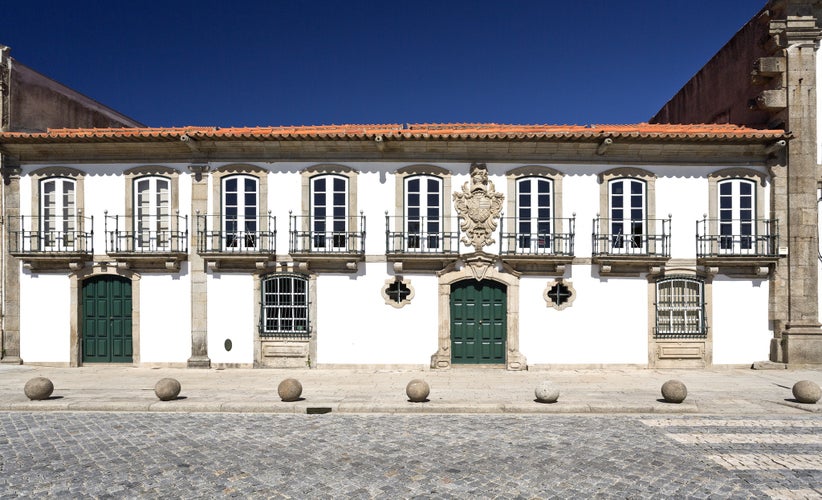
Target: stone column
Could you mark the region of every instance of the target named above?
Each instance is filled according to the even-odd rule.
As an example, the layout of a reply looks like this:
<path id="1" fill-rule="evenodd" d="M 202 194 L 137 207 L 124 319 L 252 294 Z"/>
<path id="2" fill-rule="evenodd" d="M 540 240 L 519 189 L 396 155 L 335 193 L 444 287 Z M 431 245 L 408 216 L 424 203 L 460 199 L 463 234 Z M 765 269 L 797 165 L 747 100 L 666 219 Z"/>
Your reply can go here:
<path id="1" fill-rule="evenodd" d="M 818 242 L 817 203 L 816 56 L 820 35 L 815 19 L 803 1 L 789 3 L 784 32 L 784 50 L 787 66 L 785 78 L 787 97 L 787 128 L 795 137 L 788 143 L 786 176 L 784 180 L 787 191 L 785 198 L 778 203 L 784 203 L 784 212 L 779 217 L 784 224 L 783 241 L 787 244 L 789 252 L 778 273 L 777 291 L 783 303 L 776 307 L 786 309 L 782 331 L 778 349 L 782 362 L 790 364 L 822 364 L 822 326 L 819 321 L 818 306 Z M 782 180 L 776 180 L 775 188 L 779 190 Z"/>
<path id="2" fill-rule="evenodd" d="M 193 222 L 191 234 L 191 247 L 189 251 L 189 256 L 191 287 L 191 332 L 192 354 L 187 363 L 189 368 L 210 368 L 210 360 L 208 356 L 207 337 L 207 277 L 205 261 L 198 252 L 198 225 L 197 214 L 205 215 L 207 211 L 208 193 L 208 176 L 209 166 L 205 164 L 193 164 L 188 167 L 192 174 L 191 211 Z"/>
<path id="3" fill-rule="evenodd" d="M 2 334 L 2 351 L 0 351 L 0 363 L 17 364 L 22 364 L 20 353 L 20 268 L 18 260 L 10 254 L 12 250 L 9 245 L 9 229 L 19 229 L 20 201 L 19 183 L 20 177 L 20 167 L 9 165 L 9 157 L 3 156 L 3 164 L 2 168 L 3 180 L 2 194 L 5 206 L 4 223 L 1 236 L 2 240 L 3 280 L 3 308 L 4 312 Z"/>

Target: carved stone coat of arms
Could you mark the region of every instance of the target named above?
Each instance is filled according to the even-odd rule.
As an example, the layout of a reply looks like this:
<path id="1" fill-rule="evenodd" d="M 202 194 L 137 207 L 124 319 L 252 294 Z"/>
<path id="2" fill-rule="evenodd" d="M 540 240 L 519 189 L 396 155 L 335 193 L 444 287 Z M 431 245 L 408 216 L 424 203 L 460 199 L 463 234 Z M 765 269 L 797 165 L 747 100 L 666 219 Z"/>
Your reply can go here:
<path id="1" fill-rule="evenodd" d="M 483 247 L 496 243 L 491 236 L 496 227 L 503 206 L 504 194 L 496 192 L 493 183 L 488 180 L 487 168 L 485 164 L 473 164 L 470 171 L 471 181 L 463 184 L 462 192 L 453 192 L 453 199 L 457 212 L 461 218 L 460 227 L 464 234 L 461 241 L 467 245 L 474 246 L 475 250 L 481 251 Z"/>

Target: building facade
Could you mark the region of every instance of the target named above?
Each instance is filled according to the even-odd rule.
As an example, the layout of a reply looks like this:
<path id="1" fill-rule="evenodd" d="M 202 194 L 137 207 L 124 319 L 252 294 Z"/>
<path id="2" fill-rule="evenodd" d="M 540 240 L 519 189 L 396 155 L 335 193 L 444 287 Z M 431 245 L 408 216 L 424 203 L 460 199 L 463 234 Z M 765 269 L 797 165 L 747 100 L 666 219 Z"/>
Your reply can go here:
<path id="1" fill-rule="evenodd" d="M 769 215 L 788 136 L 781 130 L 760 130 L 728 125 L 650 125 L 586 127 L 502 126 L 487 124 L 226 129 L 68 129 L 1 135 L 6 154 L 7 244 L 18 288 L 8 287 L 6 301 L 20 306 L 19 353 L 25 362 L 76 366 L 93 362 L 201 366 L 421 366 L 486 365 L 515 370 L 541 365 L 707 366 L 717 364 L 746 364 L 767 358 L 773 331 L 768 315 L 770 275 L 785 254 L 779 221 Z"/>

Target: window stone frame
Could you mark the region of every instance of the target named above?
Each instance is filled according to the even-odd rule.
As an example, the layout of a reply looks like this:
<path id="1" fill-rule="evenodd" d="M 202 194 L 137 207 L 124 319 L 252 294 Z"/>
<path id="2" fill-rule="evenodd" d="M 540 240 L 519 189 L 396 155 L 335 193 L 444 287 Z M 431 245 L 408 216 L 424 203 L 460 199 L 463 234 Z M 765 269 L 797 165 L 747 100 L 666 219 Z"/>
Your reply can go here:
<path id="1" fill-rule="evenodd" d="M 293 264 L 280 264 L 275 268 L 253 273 L 253 293 L 254 351 L 253 368 L 260 368 L 266 367 L 275 368 L 317 368 L 317 342 L 320 324 L 318 320 L 317 299 L 317 273 L 304 273 L 296 269 Z M 262 317 L 262 282 L 266 278 L 278 274 L 301 275 L 307 280 L 308 296 L 309 334 L 306 338 L 281 338 L 260 337 L 260 324 Z"/>
<path id="2" fill-rule="evenodd" d="M 552 227 L 553 233 L 562 233 L 566 231 L 562 201 L 562 181 L 565 174 L 553 168 L 539 165 L 528 165 L 508 170 L 505 174 L 506 180 L 507 194 L 506 211 L 500 216 L 514 217 L 518 216 L 516 211 L 518 194 L 517 185 L 519 181 L 526 178 L 544 178 L 552 181 L 552 208 L 553 212 L 552 216 L 556 224 Z"/>
<path id="3" fill-rule="evenodd" d="M 330 175 L 338 175 L 348 178 L 348 196 L 347 205 L 349 218 L 359 215 L 357 203 L 358 193 L 357 185 L 358 171 L 348 166 L 337 164 L 318 164 L 306 168 L 300 171 L 301 177 L 301 202 L 300 213 L 304 216 L 310 216 L 313 204 L 311 198 L 311 183 L 313 179 L 319 176 Z M 310 230 L 308 217 L 304 217 L 302 223 L 301 231 L 306 231 Z"/>
<path id="4" fill-rule="evenodd" d="M 718 202 L 719 184 L 725 181 L 737 179 L 750 181 L 754 183 L 755 187 L 754 195 L 755 197 L 755 219 L 761 220 L 766 218 L 765 202 L 766 186 L 768 178 L 766 174 L 754 170 L 743 168 L 728 168 L 713 172 L 708 175 L 708 196 L 709 196 L 707 217 L 710 221 L 708 230 L 713 234 L 718 234 L 717 220 L 719 219 L 719 211 Z M 757 227 L 759 233 L 763 228 Z"/>
<path id="5" fill-rule="evenodd" d="M 180 212 L 179 203 L 179 183 L 180 171 L 171 167 L 159 166 L 142 166 L 128 169 L 124 173 L 125 181 L 125 211 L 124 216 L 127 220 L 130 228 L 133 230 L 134 218 L 134 191 L 136 182 L 144 178 L 161 178 L 169 180 L 171 192 L 170 201 L 171 231 L 179 231 L 177 216 Z M 192 221 L 189 221 L 189 227 L 192 227 Z"/>
<path id="6" fill-rule="evenodd" d="M 543 298 L 546 302 L 546 307 L 551 307 L 557 311 L 561 311 L 571 306 L 577 297 L 577 293 L 570 280 L 559 278 L 547 283 L 546 287 L 543 292 Z M 561 304 L 558 304 L 553 301 L 549 295 L 550 290 L 555 286 L 560 285 L 560 284 L 566 286 L 569 290 L 571 294 L 567 301 Z"/>
<path id="7" fill-rule="evenodd" d="M 712 291 L 713 275 L 697 271 L 691 268 L 673 268 L 664 270 L 659 274 L 650 274 L 646 277 L 648 285 L 647 292 L 647 314 L 648 364 L 649 368 L 704 368 L 712 366 L 713 322 Z M 703 284 L 704 322 L 706 331 L 705 337 L 689 339 L 668 339 L 655 337 L 656 315 L 656 291 L 657 283 L 665 279 L 676 277 L 691 277 L 701 280 Z"/>
<path id="8" fill-rule="evenodd" d="M 399 232 L 404 231 L 401 218 L 405 213 L 406 208 L 405 185 L 408 178 L 419 176 L 423 177 L 427 176 L 440 178 L 442 183 L 441 214 L 443 218 L 442 231 L 449 234 L 452 230 L 451 224 L 453 212 L 452 203 L 452 172 L 442 167 L 428 164 L 415 164 L 402 167 L 394 171 L 395 184 L 394 231 Z"/>
<path id="9" fill-rule="evenodd" d="M 599 217 L 610 219 L 609 203 L 610 187 L 610 182 L 615 180 L 624 179 L 641 180 L 645 182 L 646 210 L 645 218 L 648 220 L 656 219 L 656 207 L 655 184 L 657 175 L 649 171 L 634 167 L 619 167 L 601 172 L 598 176 L 598 181 L 600 185 L 600 202 Z"/>
<path id="10" fill-rule="evenodd" d="M 256 177 L 258 181 L 258 217 L 268 215 L 268 171 L 261 167 L 244 164 L 234 164 L 222 166 L 213 170 L 211 174 L 212 182 L 211 190 L 212 196 L 212 210 L 211 215 L 219 215 L 223 214 L 223 182 L 227 177 L 236 176 L 247 176 Z"/>
<path id="11" fill-rule="evenodd" d="M 415 290 L 410 280 L 397 275 L 386 280 L 381 288 L 381 294 L 386 304 L 398 309 L 402 308 L 406 305 L 410 304 L 415 295 Z M 394 301 L 386 292 L 388 287 L 396 282 L 399 282 L 408 288 L 410 292 L 408 296 L 400 302 Z"/>
<path id="12" fill-rule="evenodd" d="M 29 175 L 31 182 L 31 213 L 32 217 L 29 230 L 34 231 L 38 230 L 36 220 L 40 216 L 41 190 L 42 182 L 54 178 L 61 178 L 70 179 L 75 182 L 75 203 L 78 216 L 85 216 L 84 191 L 84 180 L 87 173 L 77 169 L 69 167 L 45 167 L 32 171 Z"/>

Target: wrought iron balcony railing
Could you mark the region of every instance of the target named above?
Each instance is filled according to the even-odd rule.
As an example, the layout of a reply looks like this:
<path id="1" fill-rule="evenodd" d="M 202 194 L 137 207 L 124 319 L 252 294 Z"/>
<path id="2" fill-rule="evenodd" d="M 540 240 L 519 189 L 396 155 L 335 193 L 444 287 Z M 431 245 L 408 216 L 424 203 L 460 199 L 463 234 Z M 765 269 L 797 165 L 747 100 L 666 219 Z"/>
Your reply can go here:
<path id="1" fill-rule="evenodd" d="M 696 221 L 696 250 L 698 258 L 747 257 L 778 257 L 779 235 L 778 220 L 768 219 L 704 219 Z"/>
<path id="2" fill-rule="evenodd" d="M 117 215 L 106 215 L 104 220 L 106 240 L 106 254 L 126 254 L 130 253 L 141 254 L 180 253 L 184 254 L 188 252 L 188 217 L 177 214 L 172 216 L 132 217 Z"/>
<path id="3" fill-rule="evenodd" d="M 574 256 L 575 218 L 555 218 L 547 219 L 533 218 L 501 217 L 500 222 L 500 255 L 547 256 Z"/>
<path id="4" fill-rule="evenodd" d="M 335 216 L 321 217 L 294 215 L 289 215 L 289 252 L 293 254 L 352 254 L 365 255 L 365 217 L 362 213 L 358 216 L 333 217 Z"/>
<path id="5" fill-rule="evenodd" d="M 197 253 L 202 254 L 261 254 L 272 255 L 276 254 L 276 218 L 269 214 L 253 217 L 244 217 L 236 214 L 196 215 L 197 223 Z"/>
<path id="6" fill-rule="evenodd" d="M 429 217 L 390 216 L 386 214 L 386 255 L 397 255 L 397 256 L 459 254 L 460 249 L 459 232 L 459 218 L 451 216 Z"/>
<path id="7" fill-rule="evenodd" d="M 78 215 L 70 216 L 19 216 L 14 218 L 14 222 L 10 221 L 8 234 L 9 238 L 9 246 L 11 254 L 41 254 L 45 255 L 64 254 L 82 254 L 93 255 L 93 216 L 85 217 L 78 213 Z"/>
<path id="8" fill-rule="evenodd" d="M 592 252 L 594 257 L 627 257 L 636 256 L 669 258 L 670 254 L 671 218 L 666 219 L 621 219 L 597 218 L 593 219 Z"/>

